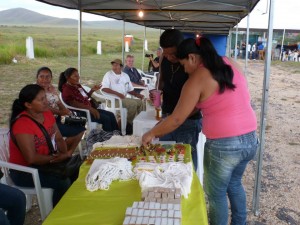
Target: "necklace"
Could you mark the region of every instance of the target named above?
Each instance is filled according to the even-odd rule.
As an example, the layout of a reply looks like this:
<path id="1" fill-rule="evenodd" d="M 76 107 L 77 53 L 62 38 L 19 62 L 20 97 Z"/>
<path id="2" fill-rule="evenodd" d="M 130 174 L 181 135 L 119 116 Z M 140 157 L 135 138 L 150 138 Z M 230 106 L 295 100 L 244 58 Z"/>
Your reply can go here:
<path id="1" fill-rule="evenodd" d="M 172 84 L 174 75 L 179 69 L 180 67 L 180 63 L 176 68 L 175 70 L 174 68 L 174 64 L 171 64 L 171 71 L 172 73 L 170 81 Z"/>

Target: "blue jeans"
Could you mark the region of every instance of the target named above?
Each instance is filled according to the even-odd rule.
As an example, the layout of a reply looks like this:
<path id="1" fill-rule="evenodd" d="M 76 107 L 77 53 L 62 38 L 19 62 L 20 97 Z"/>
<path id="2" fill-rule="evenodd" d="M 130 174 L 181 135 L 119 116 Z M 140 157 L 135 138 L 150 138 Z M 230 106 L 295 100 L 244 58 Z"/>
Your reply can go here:
<path id="1" fill-rule="evenodd" d="M 111 132 L 115 130 L 119 130 L 119 128 L 116 119 L 115 115 L 111 112 L 106 110 L 98 109 L 97 110 L 99 111 L 100 117 L 99 119 L 95 118 L 91 113 L 91 118 L 92 122 L 96 122 L 103 125 L 102 126 L 102 127 L 104 131 Z M 85 113 L 81 111 L 76 111 L 77 115 L 79 116 L 86 117 L 86 113 Z"/>
<path id="2" fill-rule="evenodd" d="M 209 206 L 209 219 L 211 225 L 227 225 L 228 221 L 228 211 L 227 194 L 231 207 L 231 225 L 245 225 L 247 216 L 246 205 L 246 195 L 242 183 L 242 177 L 245 169 L 249 161 L 255 157 L 258 144 L 258 140 L 255 131 L 249 133 L 239 136 L 227 138 L 213 139 L 207 139 L 205 144 L 204 157 L 204 188 L 208 198 Z"/>
<path id="3" fill-rule="evenodd" d="M 202 125 L 201 121 L 203 120 L 201 119 L 197 119 L 193 120 L 191 119 L 187 119 L 182 125 L 172 132 L 158 139 L 161 141 L 175 141 L 178 143 L 190 144 L 192 148 L 192 158 L 195 170 L 197 170 L 198 162 L 197 150 L 197 146 L 199 134 L 201 131 Z"/>
<path id="4" fill-rule="evenodd" d="M 53 196 L 53 207 L 58 203 L 61 198 L 71 185 L 71 181 L 69 178 L 65 179 L 58 178 L 58 177 L 43 173 L 39 171 L 39 176 L 42 188 L 43 187 L 50 188 L 54 189 Z M 10 176 L 14 183 L 19 186 L 26 187 L 34 187 L 32 176 L 31 174 L 19 171 L 13 170 L 11 168 L 10 172 Z"/>
<path id="5" fill-rule="evenodd" d="M 26 199 L 25 194 L 21 191 L 17 189 L 0 183 L 0 223 L 2 225 L 23 225 L 24 223 L 26 211 Z M 7 211 L 7 215 L 5 215 L 3 211 L 1 209 Z"/>

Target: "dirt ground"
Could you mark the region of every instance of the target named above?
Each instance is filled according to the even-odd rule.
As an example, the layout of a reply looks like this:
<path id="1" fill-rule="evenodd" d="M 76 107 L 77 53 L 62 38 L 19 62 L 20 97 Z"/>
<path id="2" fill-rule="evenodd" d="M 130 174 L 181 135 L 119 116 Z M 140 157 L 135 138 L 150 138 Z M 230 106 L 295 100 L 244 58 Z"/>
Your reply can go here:
<path id="1" fill-rule="evenodd" d="M 300 80 L 300 62 L 290 65 L 277 63 L 271 67 L 270 81 L 268 95 L 267 120 L 262 168 L 260 200 L 259 201 L 259 215 L 255 216 L 252 211 L 252 196 L 254 188 L 254 182 L 256 170 L 256 161 L 252 161 L 248 166 L 244 178 L 244 185 L 247 193 L 249 214 L 248 215 L 248 224 L 253 225 L 273 225 L 286 224 L 295 225 L 300 224 L 300 119 L 300 90 L 299 86 Z M 264 72 L 264 65 L 262 61 L 248 61 L 247 77 L 252 98 L 252 104 L 256 112 L 259 126 Z M 34 205 L 32 209 L 26 214 L 26 225 L 34 225 L 41 224 L 41 222 L 37 205 Z M 244 62 L 239 60 L 239 64 L 244 68 Z"/>

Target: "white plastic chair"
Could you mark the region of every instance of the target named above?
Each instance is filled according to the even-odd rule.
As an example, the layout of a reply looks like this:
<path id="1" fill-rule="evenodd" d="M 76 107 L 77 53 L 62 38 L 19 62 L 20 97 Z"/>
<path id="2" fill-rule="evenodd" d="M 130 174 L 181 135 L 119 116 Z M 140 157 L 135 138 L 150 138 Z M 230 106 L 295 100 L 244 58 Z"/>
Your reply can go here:
<path id="1" fill-rule="evenodd" d="M 118 112 L 119 112 L 121 119 L 121 131 L 122 135 L 126 135 L 127 116 L 127 109 L 122 106 L 122 100 L 118 96 L 104 92 L 101 90 L 100 89 L 100 93 L 95 92 L 93 93 L 97 98 L 101 98 L 105 100 L 104 107 L 104 109 L 109 111 L 115 114 L 116 116 Z"/>
<path id="2" fill-rule="evenodd" d="M 23 166 L 8 162 L 9 156 L 9 129 L 5 128 L 0 128 L 0 166 L 4 174 L 2 181 L 8 185 L 16 188 L 22 191 L 26 196 L 26 209 L 30 209 L 32 205 L 32 195 L 36 195 L 37 197 L 39 207 L 42 220 L 44 220 L 53 208 L 52 199 L 53 193 L 53 189 L 49 188 L 42 188 L 40 182 L 38 171 L 37 169 L 25 166 Z M 33 181 L 35 186 L 32 188 L 18 186 L 14 184 L 9 175 L 9 169 L 17 170 L 20 171 L 32 174 Z"/>
<path id="3" fill-rule="evenodd" d="M 149 90 L 154 89 L 155 89 L 156 83 L 159 73 L 160 72 L 154 72 L 153 76 L 152 74 L 148 74 L 139 69 L 137 69 L 141 76 L 142 76 L 142 80 L 144 80 L 145 84 L 147 84 L 149 86 Z"/>
<path id="4" fill-rule="evenodd" d="M 98 100 L 102 100 L 105 102 L 100 104 L 99 108 L 112 112 L 117 118 L 117 114 L 118 112 L 120 113 L 121 121 L 121 133 L 124 135 L 126 135 L 127 115 L 127 109 L 122 107 L 122 103 L 121 99 L 114 95 L 110 95 L 106 93 L 102 93 L 99 89 L 99 92 L 95 91 L 92 95 Z M 87 86 L 83 85 L 83 87 L 88 93 L 91 89 L 91 88 Z M 118 101 L 118 104 L 116 104 L 116 101 Z"/>
<path id="5" fill-rule="evenodd" d="M 81 111 L 86 113 L 87 122 L 88 126 L 88 130 L 91 130 L 96 128 L 97 127 L 97 123 L 96 122 L 92 122 L 91 117 L 89 110 L 75 107 L 69 105 L 65 103 L 62 97 L 62 93 L 60 93 L 59 96 L 60 100 L 64 105 L 67 108 L 71 110 L 76 110 Z"/>

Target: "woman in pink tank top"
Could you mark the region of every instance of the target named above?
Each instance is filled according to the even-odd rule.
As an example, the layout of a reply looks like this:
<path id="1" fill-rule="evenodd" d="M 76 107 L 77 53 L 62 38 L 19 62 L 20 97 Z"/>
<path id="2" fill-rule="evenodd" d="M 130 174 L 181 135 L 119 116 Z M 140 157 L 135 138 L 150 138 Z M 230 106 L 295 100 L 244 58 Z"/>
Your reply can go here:
<path id="1" fill-rule="evenodd" d="M 257 124 L 255 114 L 250 103 L 250 97 L 246 81 L 243 75 L 227 58 L 219 56 L 210 41 L 206 37 L 201 37 L 197 39 L 187 39 L 182 42 L 178 49 L 177 55 L 189 76 L 182 90 L 180 98 L 175 109 L 172 114 L 152 129 L 143 135 L 142 140 L 144 145 L 149 144 L 153 138 L 161 136 L 172 131 L 182 124 L 183 122 L 195 108 L 201 110 L 203 117 L 203 132 L 207 138 L 205 145 L 204 156 L 204 188 L 208 197 L 209 205 L 209 210 L 208 214 L 211 225 L 226 225 L 228 222 L 228 209 L 227 196 L 231 206 L 231 224 L 234 225 L 238 224 L 242 225 L 246 224 L 246 195 L 241 181 L 245 169 L 249 161 L 255 156 L 258 143 L 256 132 Z"/>

